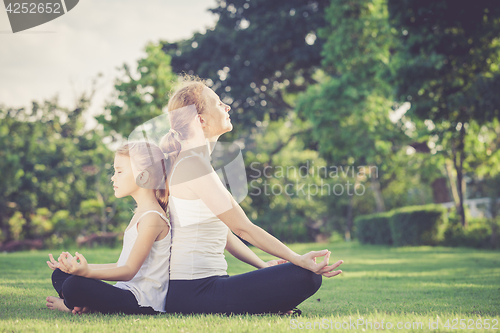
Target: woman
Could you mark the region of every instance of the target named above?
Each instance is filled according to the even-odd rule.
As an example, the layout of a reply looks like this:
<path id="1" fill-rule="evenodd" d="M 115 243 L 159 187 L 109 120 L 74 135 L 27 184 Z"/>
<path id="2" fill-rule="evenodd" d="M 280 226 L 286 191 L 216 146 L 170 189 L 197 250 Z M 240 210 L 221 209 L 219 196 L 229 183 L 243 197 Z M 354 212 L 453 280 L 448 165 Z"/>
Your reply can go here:
<path id="1" fill-rule="evenodd" d="M 341 271 L 334 271 L 343 261 L 328 266 L 329 250 L 313 251 L 303 255 L 298 255 L 268 233 L 251 222 L 220 180 L 210 163 L 210 152 L 221 135 L 233 129 L 228 113 L 231 107 L 221 102 L 218 96 L 200 80 L 189 78 L 170 98 L 168 107 L 171 129 L 159 145 L 167 155 L 171 166 L 169 205 L 173 236 L 171 253 L 170 286 L 166 300 L 166 311 L 173 313 L 232 313 L 239 314 L 276 313 L 289 311 L 316 292 L 321 284 L 321 276 L 330 277 L 338 275 Z M 224 249 L 239 259 L 259 269 L 248 273 L 229 277 L 226 272 L 227 264 L 224 258 Z M 284 260 L 265 263 L 237 238 L 235 234 L 266 252 Z M 323 261 L 317 264 L 315 258 L 325 256 Z"/>

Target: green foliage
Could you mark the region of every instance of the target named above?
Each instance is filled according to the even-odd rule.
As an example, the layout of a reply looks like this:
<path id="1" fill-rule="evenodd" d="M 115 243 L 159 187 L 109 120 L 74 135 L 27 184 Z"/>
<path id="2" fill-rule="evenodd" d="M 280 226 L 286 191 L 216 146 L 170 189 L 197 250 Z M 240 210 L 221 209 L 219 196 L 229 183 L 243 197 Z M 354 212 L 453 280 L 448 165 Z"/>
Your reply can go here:
<path id="1" fill-rule="evenodd" d="M 356 238 L 363 244 L 375 244 L 392 245 L 394 236 L 394 246 L 415 245 L 439 245 L 456 247 L 493 248 L 500 248 L 500 239 L 497 234 L 500 229 L 500 216 L 495 219 L 481 218 L 471 218 L 468 225 L 465 229 L 460 223 L 460 217 L 454 209 L 448 216 L 443 207 L 436 205 L 406 207 L 393 210 L 389 212 L 357 216 L 355 220 L 356 232 Z M 496 232 L 494 237 L 492 231 Z"/>
<path id="2" fill-rule="evenodd" d="M 244 210 L 253 221 L 279 239 L 288 242 L 312 241 L 320 234 L 328 235 L 332 230 L 342 230 L 340 226 L 345 223 L 341 217 L 333 215 L 332 211 L 338 209 L 339 205 L 346 200 L 346 195 L 336 196 L 332 193 L 331 188 L 334 184 L 340 182 L 339 176 L 330 178 L 323 172 L 318 174 L 318 168 L 325 166 L 325 162 L 316 151 L 307 149 L 299 137 L 299 133 L 307 129 L 308 125 L 291 113 L 288 119 L 271 122 L 267 120 L 261 123 L 250 144 L 248 144 L 245 159 L 249 184 L 249 196 L 241 203 Z"/>
<path id="3" fill-rule="evenodd" d="M 327 25 L 318 31 L 320 36 L 326 39 L 322 53 L 323 72 L 318 74 L 319 83 L 311 86 L 299 98 L 296 109 L 300 117 L 310 122 L 313 130 L 303 138 L 307 144 L 316 148 L 327 162 L 334 165 L 347 165 L 351 164 L 373 166 L 377 167 L 377 174 L 370 178 L 370 186 L 374 201 L 368 195 L 358 198 L 369 212 L 382 211 L 408 203 L 407 189 L 418 183 L 418 179 L 403 171 L 411 162 L 402 149 L 411 142 L 411 138 L 405 134 L 404 118 L 391 120 L 391 112 L 400 106 L 394 103 L 394 92 L 392 86 L 393 75 L 392 54 L 398 46 L 397 40 L 388 22 L 387 8 L 385 1 L 360 0 L 356 1 L 334 0 L 326 10 Z M 386 197 L 393 199 L 386 204 Z M 354 215 L 362 213 L 354 209 Z M 395 194 L 395 190 L 402 192 Z"/>
<path id="4" fill-rule="evenodd" d="M 8 223 L 10 234 L 11 234 L 13 239 L 17 240 L 21 239 L 22 235 L 23 228 L 26 224 L 26 219 L 24 219 L 21 212 L 15 212 L 9 220 Z"/>
<path id="5" fill-rule="evenodd" d="M 403 149 L 390 156 L 390 159 L 380 166 L 380 181 L 383 187 L 382 192 L 384 199 L 386 209 L 391 210 L 401 207 L 417 205 L 426 205 L 434 202 L 431 184 L 437 178 L 443 175 L 442 165 L 443 161 L 439 156 L 431 158 L 428 153 L 422 153 L 410 151 L 410 155 L 406 149 Z"/>
<path id="6" fill-rule="evenodd" d="M 500 248 L 500 240 L 498 236 L 492 240 L 492 233 L 493 229 L 496 229 L 497 235 L 500 228 L 500 217 L 495 220 L 484 218 L 476 218 L 470 219 L 466 228 L 463 228 L 455 214 L 446 225 L 442 245 L 457 247 L 492 248 Z"/>
<path id="7" fill-rule="evenodd" d="M 464 159 L 464 171 L 473 176 L 476 175 L 480 178 L 487 178 L 491 179 L 499 175 L 500 175 L 500 119 L 494 119 L 490 122 L 487 122 L 481 125 L 476 121 L 471 121 L 468 126 L 468 131 L 469 135 L 466 136 L 464 144 L 471 153 Z M 497 184 L 493 186 L 498 186 Z"/>
<path id="8" fill-rule="evenodd" d="M 38 235 L 43 235 L 53 230 L 53 224 L 50 217 L 52 215 L 48 208 L 44 207 L 40 208 L 36 208 L 36 213 L 31 218 L 32 223 L 34 228 L 34 233 Z"/>
<path id="9" fill-rule="evenodd" d="M 392 245 L 392 239 L 390 226 L 389 222 L 393 212 L 384 212 L 386 213 L 381 213 L 366 215 L 362 215 L 357 217 L 354 221 L 356 228 L 356 236 L 360 243 L 367 244 Z"/>
<path id="10" fill-rule="evenodd" d="M 108 221 L 110 225 L 119 223 L 113 217 L 112 207 L 115 199 L 109 181 L 113 154 L 102 142 L 103 134 L 97 130 L 88 130 L 84 128 L 84 112 L 89 105 L 90 97 L 83 94 L 75 109 L 67 109 L 59 106 L 56 99 L 41 104 L 34 102 L 31 110 L 20 109 L 18 110 L 0 107 L 0 143 L 2 147 L 0 159 L 6 162 L 0 165 L 1 178 L 0 183 L 0 217 L 1 241 L 6 242 L 13 240 L 43 239 L 46 245 L 53 246 L 60 244 L 65 240 L 70 242 L 75 240 L 77 234 L 102 230 L 103 222 Z M 87 202 L 94 202 L 97 197 L 100 201 L 100 210 L 93 209 L 91 217 L 81 204 Z"/>
<path id="11" fill-rule="evenodd" d="M 391 81 L 390 51 L 394 46 L 395 42 L 387 20 L 387 10 L 383 1 L 362 0 L 358 1 L 337 0 L 332 2 L 326 11 L 328 25 L 320 31 L 319 35 L 327 39 L 323 51 L 323 69 L 330 76 L 324 77 L 319 85 L 311 86 L 298 102 L 297 108 L 299 115 L 311 121 L 313 127 L 312 138 L 318 145 L 318 149 L 327 160 L 339 163 L 375 164 L 379 165 L 390 155 L 397 151 L 405 141 L 404 133 L 399 128 L 401 123 L 392 123 L 389 118 L 389 113 L 393 105 Z"/>
<path id="12" fill-rule="evenodd" d="M 112 100 L 106 107 L 104 114 L 100 115 L 96 118 L 98 122 L 104 125 L 105 130 L 109 133 L 114 134 L 118 133 L 124 136 L 128 136 L 136 127 L 153 118 L 161 114 L 164 107 L 167 105 L 171 88 L 177 77 L 172 73 L 170 65 L 170 56 L 166 54 L 161 50 L 161 46 L 150 43 L 145 47 L 146 57 L 139 60 L 137 64 L 137 73 L 133 73 L 127 64 L 122 65 L 122 77 L 116 79 L 115 85 L 116 93 Z"/>
<path id="13" fill-rule="evenodd" d="M 457 7 L 454 0 L 444 0 L 429 2 L 414 0 L 389 0 L 388 5 L 392 23 L 399 33 L 404 46 L 400 54 L 402 58 L 398 72 L 398 92 L 406 98 L 411 95 L 412 112 L 421 118 L 440 122 L 444 120 L 449 121 L 449 128 L 455 128 L 459 122 L 466 123 L 473 119 L 482 123 L 500 116 L 500 106 L 497 94 L 492 93 L 498 85 L 500 70 L 498 66 L 500 46 L 498 39 L 500 32 L 500 9 L 495 1 L 487 1 L 467 2 Z M 490 94 L 480 93 L 481 89 L 492 92 Z M 478 107 L 481 103 L 489 107 Z"/>
<path id="14" fill-rule="evenodd" d="M 439 226 L 445 223 L 447 219 L 446 215 L 446 211 L 444 207 L 439 205 L 428 205 L 424 206 L 410 206 L 397 209 L 393 211 L 389 222 L 394 246 L 419 245 L 437 245 L 440 239 L 439 230 Z"/>

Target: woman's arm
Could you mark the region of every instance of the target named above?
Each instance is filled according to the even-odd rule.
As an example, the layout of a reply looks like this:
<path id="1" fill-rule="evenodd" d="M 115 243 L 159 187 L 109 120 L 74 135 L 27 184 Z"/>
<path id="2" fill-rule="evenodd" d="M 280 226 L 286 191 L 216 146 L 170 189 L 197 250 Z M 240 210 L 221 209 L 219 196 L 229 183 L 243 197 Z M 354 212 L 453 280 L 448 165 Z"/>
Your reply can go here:
<path id="1" fill-rule="evenodd" d="M 328 266 L 328 262 L 330 254 L 329 250 L 316 251 L 312 251 L 304 255 L 299 255 L 290 249 L 277 239 L 250 221 L 242 209 L 223 185 L 214 171 L 201 177 L 183 182 L 182 186 L 188 186 L 190 190 L 194 192 L 235 234 L 266 252 L 275 256 L 289 261 L 296 265 L 331 278 L 342 271 L 334 271 L 343 261 L 339 261 L 332 265 Z M 326 256 L 321 263 L 316 263 L 316 257 Z"/>
<path id="2" fill-rule="evenodd" d="M 108 264 L 111 266 L 95 268 L 88 265 L 86 260 L 82 254 L 76 253 L 69 266 L 63 258 L 59 257 L 59 262 L 62 270 L 67 273 L 95 279 L 114 281 L 127 281 L 132 279 L 137 273 L 147 257 L 157 237 L 164 229 L 165 221 L 155 214 L 148 214 L 141 219 L 140 223 L 136 226 L 138 229 L 138 237 L 131 251 L 129 258 L 124 266 L 116 267 L 116 264 Z"/>
<path id="3" fill-rule="evenodd" d="M 219 215 L 219 218 L 225 223 L 240 237 L 268 253 L 291 262 L 296 265 L 310 270 L 319 274 L 327 273 L 336 268 L 340 263 L 337 265 L 327 266 L 330 253 L 328 250 L 310 252 L 304 255 L 300 255 L 294 252 L 273 236 L 251 222 L 242 209 L 231 197 L 234 202 L 233 208 Z M 316 263 L 315 257 L 325 256 L 325 259 L 320 263 Z"/>
<path id="4" fill-rule="evenodd" d="M 233 234 L 231 230 L 229 230 L 228 233 L 226 247 L 225 249 L 232 255 L 236 258 L 246 263 L 259 269 L 262 268 L 268 267 L 268 264 L 262 260 L 247 246 L 237 237 Z"/>

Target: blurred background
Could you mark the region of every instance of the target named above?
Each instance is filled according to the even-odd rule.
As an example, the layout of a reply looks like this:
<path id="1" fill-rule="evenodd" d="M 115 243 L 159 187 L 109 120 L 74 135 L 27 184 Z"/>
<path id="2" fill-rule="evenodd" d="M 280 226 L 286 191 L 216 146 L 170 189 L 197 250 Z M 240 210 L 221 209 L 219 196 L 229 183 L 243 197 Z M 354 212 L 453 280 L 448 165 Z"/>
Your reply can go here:
<path id="1" fill-rule="evenodd" d="M 252 221 L 285 242 L 333 242 L 354 241 L 392 245 L 414 245 L 418 244 L 499 248 L 500 168 L 500 8 L 494 0 L 459 1 L 453 0 L 273 0 L 190 0 L 177 4 L 165 1 L 83 1 L 65 16 L 28 31 L 12 34 L 5 13 L 1 13 L 0 91 L 0 250 L 9 251 L 33 248 L 104 244 L 117 245 L 133 213 L 132 200 L 115 199 L 110 181 L 114 151 L 135 127 L 162 113 L 171 88 L 182 72 L 203 77 L 226 104 L 230 104 L 233 129 L 220 140 L 237 142 L 243 150 L 250 193 L 241 205 Z"/>

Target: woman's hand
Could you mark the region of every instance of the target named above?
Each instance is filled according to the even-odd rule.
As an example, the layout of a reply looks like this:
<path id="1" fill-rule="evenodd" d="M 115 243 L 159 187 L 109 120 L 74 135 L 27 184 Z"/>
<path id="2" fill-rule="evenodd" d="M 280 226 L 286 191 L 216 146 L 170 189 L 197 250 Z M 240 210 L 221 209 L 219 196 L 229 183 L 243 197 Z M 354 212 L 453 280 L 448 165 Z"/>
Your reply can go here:
<path id="1" fill-rule="evenodd" d="M 54 270 L 58 268 L 59 268 L 59 264 L 54 258 L 52 254 L 49 254 L 49 257 L 50 261 L 47 261 L 47 264 L 50 269 Z"/>
<path id="2" fill-rule="evenodd" d="M 90 270 L 87 262 L 85 258 L 82 254 L 75 252 L 75 256 L 73 257 L 67 252 L 63 252 L 58 260 L 60 265 L 60 269 L 64 272 L 70 274 L 85 277 L 87 276 Z"/>
<path id="3" fill-rule="evenodd" d="M 278 265 L 283 264 L 288 262 L 287 260 L 281 259 L 276 259 L 278 260 L 273 260 L 266 262 L 267 267 L 275 266 Z"/>
<path id="4" fill-rule="evenodd" d="M 333 264 L 328 267 L 328 264 L 331 252 L 327 250 L 323 250 L 321 251 L 312 251 L 301 256 L 300 257 L 300 266 L 313 272 L 317 274 L 320 274 L 326 277 L 333 277 L 343 272 L 341 270 L 335 271 L 333 270 L 342 264 L 344 260 L 340 260 Z M 324 260 L 319 263 L 316 263 L 316 258 L 325 256 Z"/>

